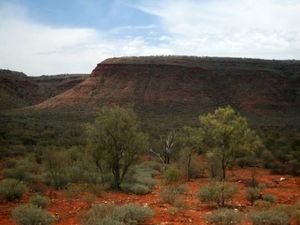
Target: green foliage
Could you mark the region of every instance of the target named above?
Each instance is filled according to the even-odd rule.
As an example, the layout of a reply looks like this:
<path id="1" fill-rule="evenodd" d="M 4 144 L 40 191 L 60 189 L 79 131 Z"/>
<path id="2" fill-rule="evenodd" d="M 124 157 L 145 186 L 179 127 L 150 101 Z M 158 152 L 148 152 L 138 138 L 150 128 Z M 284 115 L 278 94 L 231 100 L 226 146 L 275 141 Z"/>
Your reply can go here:
<path id="1" fill-rule="evenodd" d="M 252 215 L 250 217 L 253 223 L 253 225 L 288 225 L 289 223 L 289 219 L 288 215 L 284 212 L 275 210 L 271 210 L 267 211 L 262 211 L 254 213 L 252 213 Z"/>
<path id="2" fill-rule="evenodd" d="M 261 156 L 260 156 L 263 161 L 263 164 L 265 168 L 270 168 L 272 164 L 275 159 L 271 151 L 267 150 L 264 150 L 261 154 Z"/>
<path id="3" fill-rule="evenodd" d="M 260 209 L 267 209 L 271 207 L 271 203 L 267 201 L 262 200 L 258 199 L 260 200 L 256 200 L 253 204 L 254 207 Z"/>
<path id="4" fill-rule="evenodd" d="M 47 208 L 50 203 L 50 199 L 48 197 L 39 195 L 37 194 L 33 195 L 29 200 L 30 204 L 31 204 L 37 207 L 42 208 Z"/>
<path id="5" fill-rule="evenodd" d="M 22 197 L 26 191 L 26 187 L 22 182 L 15 179 L 7 178 L 9 179 L 5 179 L 0 182 L 0 192 L 7 201 L 13 201 L 22 198 Z"/>
<path id="6" fill-rule="evenodd" d="M 207 216 L 207 221 L 212 224 L 219 225 L 234 225 L 241 224 L 242 219 L 242 215 L 239 212 L 232 209 L 221 208 L 221 209 L 214 210 L 211 214 Z"/>
<path id="7" fill-rule="evenodd" d="M 156 183 L 156 181 L 153 177 L 156 175 L 160 174 L 159 170 L 161 169 L 159 165 L 153 162 L 146 162 L 148 163 L 143 163 L 138 165 L 132 166 L 129 170 L 128 174 L 125 177 L 123 184 L 121 185 L 121 189 L 127 192 L 130 192 L 139 195 L 143 195 L 149 193 Z"/>
<path id="8" fill-rule="evenodd" d="M 250 187 L 246 189 L 246 194 L 247 200 L 251 202 L 252 206 L 253 204 L 253 203 L 261 197 L 261 189 L 252 187 Z"/>
<path id="9" fill-rule="evenodd" d="M 144 185 L 140 184 L 134 184 L 127 189 L 132 193 L 133 193 L 137 195 L 143 195 L 147 194 L 151 191 L 150 188 Z"/>
<path id="10" fill-rule="evenodd" d="M 203 136 L 202 144 L 204 149 L 206 149 L 208 153 L 214 156 L 221 165 L 222 177 L 221 177 L 223 181 L 226 177 L 226 170 L 234 161 L 239 155 L 245 156 L 254 154 L 254 151 L 262 147 L 262 143 L 259 137 L 255 133 L 254 131 L 250 129 L 246 120 L 246 119 L 234 111 L 234 109 L 228 106 L 224 108 L 218 108 L 214 113 L 210 113 L 206 115 L 199 117 L 200 125 Z"/>
<path id="11" fill-rule="evenodd" d="M 295 214 L 296 221 L 297 225 L 300 225 L 300 210 L 297 210 Z"/>
<path id="12" fill-rule="evenodd" d="M 168 203 L 175 206 L 176 202 L 176 201 L 180 201 L 180 194 L 186 192 L 186 186 L 181 185 L 177 186 L 171 185 L 170 186 L 166 186 L 161 190 L 160 194 L 160 198 L 161 198 L 163 202 Z"/>
<path id="13" fill-rule="evenodd" d="M 192 159 L 193 159 L 193 156 L 197 153 L 200 148 L 200 146 L 202 139 L 202 133 L 199 129 L 190 127 L 189 126 L 185 126 L 182 130 L 179 140 L 180 140 L 181 148 L 182 148 L 181 153 L 181 160 L 185 166 L 186 175 L 188 179 L 193 178 L 194 178 L 201 175 L 200 174 L 198 175 L 196 170 L 195 163 Z"/>
<path id="14" fill-rule="evenodd" d="M 40 208 L 30 205 L 24 205 L 18 207 L 12 211 L 12 216 L 14 220 L 17 224 L 22 225 L 50 225 L 54 223 L 54 217 L 49 213 Z"/>
<path id="15" fill-rule="evenodd" d="M 204 187 L 203 187 L 199 190 L 198 195 L 199 200 L 206 203 L 213 203 L 217 205 L 219 207 L 224 207 L 226 202 L 226 201 L 230 200 L 236 195 L 238 191 L 238 187 L 235 185 L 227 183 L 221 182 L 215 182 L 217 183 Z"/>
<path id="16" fill-rule="evenodd" d="M 43 162 L 45 170 L 45 181 L 47 184 L 52 186 L 58 189 L 65 188 L 69 182 L 66 169 L 67 167 L 67 162 L 68 158 L 66 156 L 65 152 L 59 151 L 54 149 L 50 149 L 46 151 L 45 150 L 43 157 Z"/>
<path id="17" fill-rule="evenodd" d="M 270 194 L 267 194 L 263 196 L 263 200 L 271 203 L 275 203 L 276 201 L 276 197 L 275 196 Z"/>
<path id="18" fill-rule="evenodd" d="M 133 162 L 135 161 L 136 157 L 146 149 L 148 145 L 148 139 L 146 135 L 139 130 L 139 126 L 137 118 L 133 112 L 133 111 L 115 106 L 111 108 L 103 107 L 98 112 L 94 123 L 87 126 L 88 142 L 88 147 L 89 153 L 92 157 L 93 161 L 99 170 L 103 172 L 107 168 L 112 171 L 114 178 L 113 185 L 115 189 L 120 189 L 120 185 L 123 181 L 125 176 Z"/>
<path id="19" fill-rule="evenodd" d="M 163 175 L 165 183 L 168 184 L 174 183 L 179 181 L 180 180 L 182 175 L 179 169 L 174 165 L 171 165 L 167 167 Z"/>
<path id="20" fill-rule="evenodd" d="M 13 160 L 16 162 L 9 165 L 8 166 L 10 167 L 3 170 L 3 173 L 6 178 L 10 178 L 15 179 L 26 182 L 31 183 L 35 180 L 35 175 L 39 170 L 38 166 L 32 158 L 31 158 L 28 157 L 17 160 Z"/>
<path id="21" fill-rule="evenodd" d="M 152 210 L 147 207 L 141 207 L 135 204 L 130 204 L 121 206 L 117 206 L 112 204 L 99 204 L 97 205 L 93 205 L 91 209 L 87 213 L 83 221 L 83 225 L 136 225 L 140 224 L 147 219 L 151 218 L 154 215 Z"/>

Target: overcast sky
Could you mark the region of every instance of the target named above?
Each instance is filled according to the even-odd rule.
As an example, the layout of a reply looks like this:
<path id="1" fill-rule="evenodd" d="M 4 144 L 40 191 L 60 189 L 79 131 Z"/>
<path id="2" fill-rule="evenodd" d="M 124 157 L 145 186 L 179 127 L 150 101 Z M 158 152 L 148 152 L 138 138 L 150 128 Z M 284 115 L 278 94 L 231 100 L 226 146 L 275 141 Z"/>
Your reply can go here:
<path id="1" fill-rule="evenodd" d="M 55 74 L 62 73 L 90 73 L 96 64 L 109 57 L 133 55 L 168 55 L 172 54 L 181 55 L 212 56 L 244 57 L 274 59 L 300 59 L 300 0 L 0 0 L 0 68 L 22 71 L 29 75 Z"/>

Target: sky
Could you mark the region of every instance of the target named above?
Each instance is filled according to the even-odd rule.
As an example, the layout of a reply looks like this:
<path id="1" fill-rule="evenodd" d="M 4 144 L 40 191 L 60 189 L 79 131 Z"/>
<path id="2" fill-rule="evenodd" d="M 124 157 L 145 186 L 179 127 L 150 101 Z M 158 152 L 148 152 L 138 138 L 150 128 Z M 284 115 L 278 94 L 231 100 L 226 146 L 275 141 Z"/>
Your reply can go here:
<path id="1" fill-rule="evenodd" d="M 273 59 L 300 59 L 300 0 L 0 0 L 0 68 L 21 71 L 29 75 L 36 75 L 70 73 L 90 73 L 97 64 L 109 57 L 149 55 L 179 55 L 237 57 Z"/>

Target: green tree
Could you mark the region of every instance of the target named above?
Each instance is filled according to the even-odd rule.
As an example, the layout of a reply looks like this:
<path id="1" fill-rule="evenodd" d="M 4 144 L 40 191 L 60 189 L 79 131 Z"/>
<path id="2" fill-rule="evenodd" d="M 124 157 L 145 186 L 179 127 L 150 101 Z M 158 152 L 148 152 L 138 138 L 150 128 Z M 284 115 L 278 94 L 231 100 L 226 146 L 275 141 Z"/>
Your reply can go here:
<path id="1" fill-rule="evenodd" d="M 232 107 L 228 106 L 229 107 L 219 108 L 213 113 L 209 113 L 205 115 L 199 117 L 200 125 L 200 130 L 202 131 L 203 137 L 202 145 L 206 150 L 208 154 L 213 155 L 216 160 L 220 163 L 221 167 L 221 179 L 224 180 L 226 179 L 226 171 L 229 165 L 231 165 L 234 161 L 239 155 L 249 155 L 254 153 L 258 149 L 262 147 L 262 143 L 260 139 L 253 130 L 249 128 L 246 118 L 243 117 L 236 112 Z"/>
<path id="2" fill-rule="evenodd" d="M 181 155 L 185 164 L 186 170 L 188 181 L 191 177 L 191 168 L 192 158 L 193 156 L 197 151 L 200 147 L 202 140 L 203 134 L 202 136 L 202 131 L 197 128 L 193 128 L 188 126 L 185 126 L 182 131 L 179 139 L 182 146 L 182 150 Z"/>
<path id="3" fill-rule="evenodd" d="M 88 136 L 89 151 L 99 169 L 103 170 L 105 167 L 110 169 L 114 177 L 113 186 L 116 189 L 120 189 L 120 186 L 128 170 L 138 155 L 146 149 L 148 145 L 148 139 L 146 135 L 139 130 L 139 124 L 136 116 L 132 110 L 115 106 L 110 108 L 106 107 L 101 108 L 97 113 L 97 116 L 94 123 L 87 126 Z"/>

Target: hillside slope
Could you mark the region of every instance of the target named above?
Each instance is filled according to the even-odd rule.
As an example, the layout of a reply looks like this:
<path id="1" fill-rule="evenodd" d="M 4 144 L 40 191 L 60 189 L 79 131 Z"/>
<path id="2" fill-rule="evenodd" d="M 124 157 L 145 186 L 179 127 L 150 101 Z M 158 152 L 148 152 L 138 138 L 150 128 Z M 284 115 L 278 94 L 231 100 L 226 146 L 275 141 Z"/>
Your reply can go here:
<path id="1" fill-rule="evenodd" d="M 300 61 L 281 61 L 246 59 L 183 57 L 130 57 L 108 59 L 97 65 L 89 78 L 70 89 L 37 105 L 37 109 L 86 108 L 92 108 L 99 105 L 112 104 L 124 104 L 133 103 L 137 108 L 155 110 L 161 108 L 166 108 L 170 110 L 206 112 L 223 105 L 231 105 L 242 112 L 259 117 L 260 115 L 271 117 L 276 116 L 282 117 L 299 116 L 300 96 Z"/>
<path id="2" fill-rule="evenodd" d="M 16 108 L 20 108 L 32 105 L 37 104 L 47 99 L 63 92 L 71 88 L 79 83 L 84 80 L 86 76 L 81 74 L 67 75 L 46 76 L 36 77 L 30 77 L 23 73 L 7 70 L 0 70 L 0 111 L 10 109 Z"/>

